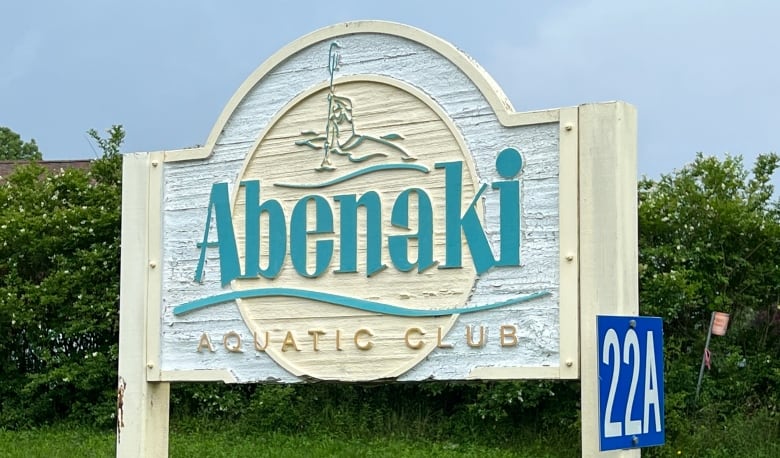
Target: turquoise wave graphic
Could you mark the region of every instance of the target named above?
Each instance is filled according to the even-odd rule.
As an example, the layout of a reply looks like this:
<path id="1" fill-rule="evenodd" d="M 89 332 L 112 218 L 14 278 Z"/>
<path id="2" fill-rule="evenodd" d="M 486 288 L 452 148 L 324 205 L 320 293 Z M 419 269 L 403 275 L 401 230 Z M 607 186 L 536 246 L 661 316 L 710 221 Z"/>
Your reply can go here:
<path id="1" fill-rule="evenodd" d="M 274 186 L 287 188 L 304 189 L 318 189 L 331 186 L 351 180 L 358 177 L 381 171 L 396 170 L 409 170 L 428 174 L 431 171 L 424 165 L 399 163 L 400 164 L 381 164 L 367 167 L 333 179 L 324 182 L 311 184 L 289 183 L 275 183 Z"/>
<path id="2" fill-rule="evenodd" d="M 176 306 L 173 311 L 174 315 L 179 315 L 238 299 L 265 297 L 286 297 L 301 298 L 348 307 L 354 309 L 401 317 L 431 317 L 470 313 L 489 310 L 529 301 L 550 295 L 550 291 L 543 291 L 491 304 L 467 307 L 431 310 L 425 310 L 413 309 L 351 297 L 321 292 L 289 288 L 259 288 L 240 291 L 235 291 L 203 298 Z"/>

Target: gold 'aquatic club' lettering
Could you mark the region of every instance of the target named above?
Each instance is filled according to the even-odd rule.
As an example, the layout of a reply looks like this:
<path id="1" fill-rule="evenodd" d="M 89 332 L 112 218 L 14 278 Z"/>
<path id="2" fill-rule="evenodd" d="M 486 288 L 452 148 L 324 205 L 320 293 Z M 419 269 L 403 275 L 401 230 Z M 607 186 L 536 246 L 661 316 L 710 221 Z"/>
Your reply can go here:
<path id="1" fill-rule="evenodd" d="M 445 334 L 442 326 L 437 326 L 435 339 L 426 339 L 427 331 L 419 326 L 413 326 L 406 329 L 402 337 L 405 347 L 414 350 L 420 350 L 433 343 L 437 349 L 452 349 L 455 345 L 444 340 Z M 311 329 L 306 332 L 310 338 L 311 350 L 319 353 L 329 349 L 343 352 L 342 343 L 342 329 L 337 329 L 331 333 L 321 329 Z M 478 326 L 476 332 L 473 325 L 465 325 L 465 343 L 471 348 L 484 348 L 487 343 L 487 333 L 484 325 Z M 368 351 L 375 347 L 374 339 L 376 335 L 371 329 L 361 328 L 352 333 L 352 342 L 355 348 L 364 351 Z M 516 325 L 503 324 L 498 329 L 498 344 L 502 347 L 516 347 L 519 343 Z M 242 336 L 237 331 L 229 331 L 223 335 L 222 343 L 225 350 L 231 353 L 244 353 Z M 279 349 L 284 352 L 291 351 L 300 352 L 309 347 L 301 347 L 298 338 L 293 330 L 287 330 L 279 342 Z M 271 340 L 271 331 L 266 331 L 261 334 L 253 332 L 253 346 L 256 351 L 263 352 L 267 350 Z M 195 351 L 202 353 L 204 349 L 209 352 L 216 352 L 208 332 L 203 332 L 200 337 Z M 480 338 L 475 341 L 474 336 L 477 331 Z M 331 336 L 335 336 L 333 340 L 327 339 Z M 324 344 L 328 346 L 323 349 Z"/>

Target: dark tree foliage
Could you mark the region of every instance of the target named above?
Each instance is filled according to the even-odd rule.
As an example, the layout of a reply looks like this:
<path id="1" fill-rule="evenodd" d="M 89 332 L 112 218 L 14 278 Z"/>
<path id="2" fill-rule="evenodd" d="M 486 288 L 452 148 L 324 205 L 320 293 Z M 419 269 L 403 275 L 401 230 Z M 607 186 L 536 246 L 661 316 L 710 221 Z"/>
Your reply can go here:
<path id="1" fill-rule="evenodd" d="M 751 171 L 746 170 L 740 157 L 727 157 L 721 160 L 699 154 L 690 165 L 656 180 L 644 179 L 639 186 L 640 307 L 642 314 L 660 316 L 664 321 L 665 338 L 667 406 L 671 408 L 673 422 L 676 407 L 683 409 L 707 404 L 720 406 L 723 410 L 764 407 L 778 409 L 780 382 L 780 309 L 780 214 L 771 181 L 780 161 L 776 154 L 760 155 Z M 726 336 L 712 338 L 712 370 L 707 372 L 701 399 L 696 403 L 694 394 L 710 317 L 713 311 L 728 312 L 732 318 Z"/>
<path id="2" fill-rule="evenodd" d="M 32 139 L 28 142 L 23 141 L 20 136 L 9 128 L 0 126 L 0 160 L 41 160 L 42 156 L 34 139 Z"/>
<path id="3" fill-rule="evenodd" d="M 71 169 L 54 174 L 35 164 L 18 167 L 0 187 L 0 393 L 0 426 L 14 427 L 45 423 L 74 415 L 87 422 L 105 424 L 111 421 L 116 376 L 119 284 L 120 200 L 121 159 L 118 148 L 124 134 L 119 126 L 114 126 L 115 132 L 121 132 L 105 150 L 103 157 L 93 162 L 89 171 Z"/>

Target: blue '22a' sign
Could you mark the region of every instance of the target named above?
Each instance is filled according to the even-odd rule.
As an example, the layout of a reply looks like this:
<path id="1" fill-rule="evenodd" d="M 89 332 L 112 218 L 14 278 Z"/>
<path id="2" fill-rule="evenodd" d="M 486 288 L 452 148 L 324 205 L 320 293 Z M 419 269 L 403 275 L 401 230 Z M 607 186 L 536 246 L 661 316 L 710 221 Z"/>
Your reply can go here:
<path id="1" fill-rule="evenodd" d="M 654 317 L 597 316 L 598 335 L 599 381 L 599 409 L 600 447 L 601 451 L 662 445 L 665 439 L 664 420 L 663 350 L 662 319 Z"/>

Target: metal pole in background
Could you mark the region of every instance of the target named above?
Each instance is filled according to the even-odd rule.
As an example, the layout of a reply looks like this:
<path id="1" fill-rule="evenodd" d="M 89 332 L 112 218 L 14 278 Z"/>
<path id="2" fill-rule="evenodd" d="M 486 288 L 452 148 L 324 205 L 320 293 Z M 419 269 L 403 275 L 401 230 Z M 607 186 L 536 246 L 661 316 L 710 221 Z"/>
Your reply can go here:
<path id="1" fill-rule="evenodd" d="M 696 393 L 696 400 L 698 400 L 699 395 L 702 382 L 704 368 L 708 350 L 709 345 L 712 333 L 712 329 L 714 321 L 715 316 L 715 312 L 712 312 L 707 336 L 700 369 L 697 386 Z"/>

